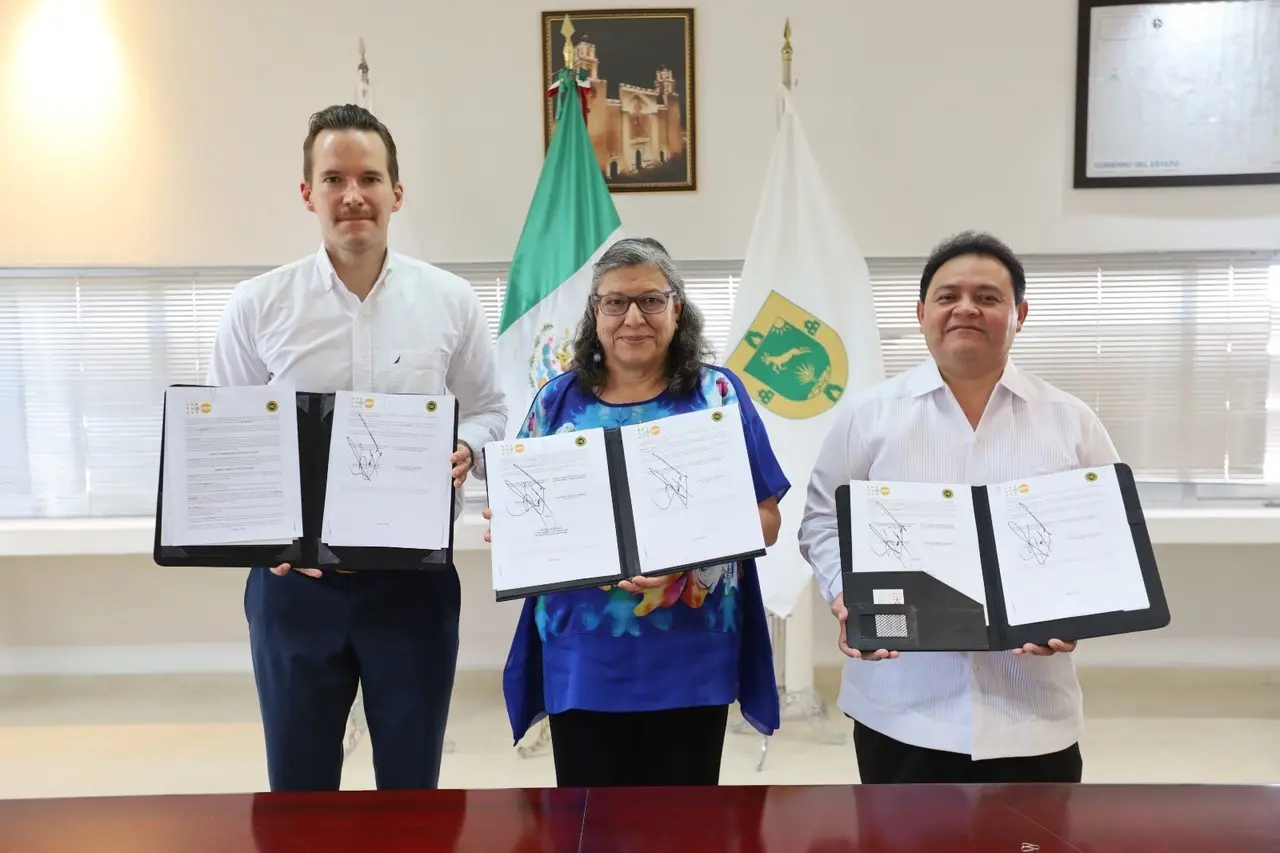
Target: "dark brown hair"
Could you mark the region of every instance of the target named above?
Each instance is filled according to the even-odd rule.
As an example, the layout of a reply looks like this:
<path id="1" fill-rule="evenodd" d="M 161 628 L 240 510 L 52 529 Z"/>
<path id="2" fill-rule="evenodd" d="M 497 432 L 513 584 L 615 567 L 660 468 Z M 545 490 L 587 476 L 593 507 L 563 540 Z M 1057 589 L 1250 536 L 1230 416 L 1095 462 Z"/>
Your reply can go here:
<path id="1" fill-rule="evenodd" d="M 627 238 L 612 244 L 602 255 L 593 268 L 591 294 L 575 336 L 571 369 L 594 391 L 603 387 L 606 373 L 605 354 L 597 333 L 595 296 L 602 278 L 612 270 L 633 267 L 648 267 L 661 271 L 681 308 L 681 313 L 667 353 L 666 368 L 669 389 L 675 393 L 687 393 L 698 387 L 701 368 L 715 357 L 712 348 L 704 335 L 704 321 L 701 311 L 687 300 L 685 285 L 673 260 L 663 246 L 653 238 Z"/>
<path id="2" fill-rule="evenodd" d="M 331 106 L 315 113 L 310 117 L 307 137 L 303 144 L 303 164 L 304 180 L 310 183 L 312 179 L 313 161 L 313 150 L 316 139 L 324 131 L 355 130 L 376 132 L 384 143 L 387 153 L 388 176 L 392 184 L 399 184 L 399 171 L 396 145 L 388 128 L 365 108 L 350 104 Z"/>

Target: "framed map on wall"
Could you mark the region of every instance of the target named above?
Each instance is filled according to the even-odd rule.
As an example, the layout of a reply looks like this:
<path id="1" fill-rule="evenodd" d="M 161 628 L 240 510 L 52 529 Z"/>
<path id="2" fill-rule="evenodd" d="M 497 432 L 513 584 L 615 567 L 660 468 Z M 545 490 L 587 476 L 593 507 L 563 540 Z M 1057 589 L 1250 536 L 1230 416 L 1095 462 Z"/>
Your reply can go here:
<path id="1" fill-rule="evenodd" d="M 567 13 L 575 32 L 571 37 L 575 68 L 585 70 L 590 85 L 587 119 L 588 132 L 607 185 L 614 192 L 693 191 L 697 188 L 696 170 L 694 9 L 579 10 L 541 13 L 544 88 L 564 61 L 564 38 L 560 32 Z M 553 102 L 548 98 L 544 110 L 544 146 L 549 144 L 554 125 Z"/>
<path id="2" fill-rule="evenodd" d="M 1074 180 L 1076 188 L 1239 185 L 1280 183 L 1280 0 L 1168 0 L 1151 4 L 1124 0 L 1079 0 Z"/>

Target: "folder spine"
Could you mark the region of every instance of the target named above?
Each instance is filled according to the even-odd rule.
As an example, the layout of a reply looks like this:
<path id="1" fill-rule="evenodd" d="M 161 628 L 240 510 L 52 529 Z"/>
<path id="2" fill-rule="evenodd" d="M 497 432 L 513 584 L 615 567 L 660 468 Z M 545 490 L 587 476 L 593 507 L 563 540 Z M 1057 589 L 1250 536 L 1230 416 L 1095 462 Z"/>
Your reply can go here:
<path id="1" fill-rule="evenodd" d="M 624 446 L 620 427 L 605 429 L 605 447 L 614 507 L 615 524 L 619 546 L 619 554 L 623 580 L 641 574 L 640 561 Z"/>
<path id="2" fill-rule="evenodd" d="M 1000 650 L 1007 647 L 1008 638 L 1004 627 L 1007 623 L 1007 614 L 999 567 L 998 554 L 989 499 L 989 489 L 985 486 L 974 486 L 972 490 L 972 502 L 983 577 L 986 602 L 988 646 L 989 650 Z"/>

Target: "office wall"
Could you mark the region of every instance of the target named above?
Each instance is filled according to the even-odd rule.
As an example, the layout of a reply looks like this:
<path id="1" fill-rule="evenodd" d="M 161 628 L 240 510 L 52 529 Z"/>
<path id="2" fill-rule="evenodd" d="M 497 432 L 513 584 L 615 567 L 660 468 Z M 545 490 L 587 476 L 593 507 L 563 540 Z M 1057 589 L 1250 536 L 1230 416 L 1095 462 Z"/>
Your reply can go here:
<path id="1" fill-rule="evenodd" d="M 542 156 L 539 10 L 548 4 L 511 0 L 474 0 L 468 3 L 320 0 L 100 0 L 106 43 L 87 17 L 41 44 L 30 31 L 40 3 L 72 4 L 89 0 L 5 0 L 0 12 L 0 264 L 256 264 L 280 262 L 315 249 L 317 231 L 298 201 L 301 139 L 310 110 L 354 95 L 357 35 L 368 41 L 376 110 L 397 133 L 408 200 L 396 226 L 401 247 L 439 261 L 484 261 L 510 258 Z M 994 229 L 1024 253 L 1280 247 L 1280 188 L 1083 192 L 1070 190 L 1075 0 L 862 0 L 705 0 L 697 4 L 698 193 L 615 196 L 628 228 L 660 237 L 682 258 L 742 257 L 770 147 L 782 23 L 790 15 L 796 52 L 797 93 L 811 143 L 864 251 L 876 255 L 919 254 L 946 232 L 971 226 Z M 240 572 L 163 572 L 140 557 L 0 558 L 0 670 L 39 665 L 55 669 L 233 668 L 245 664 Z M 1228 664 L 1276 653 L 1280 623 L 1265 605 L 1278 592 L 1274 547 L 1173 546 L 1161 550 L 1178 622 L 1165 634 L 1092 644 L 1081 659 L 1123 659 L 1127 653 Z M 500 666 L 517 609 L 488 601 L 486 555 L 465 554 L 464 666 Z M 830 621 L 819 611 L 819 663 L 835 660 Z M 72 87 L 91 100 L 58 101 Z"/>
<path id="2" fill-rule="evenodd" d="M 243 612 L 244 571 L 234 570 L 178 570 L 155 567 L 146 557 L 0 558 L 0 675 L 22 672 L 66 672 L 247 671 L 249 664 L 247 633 Z M 1083 642 L 1077 658 L 1082 665 L 1265 667 L 1280 669 L 1280 623 L 1273 604 L 1280 596 L 1276 546 L 1157 545 L 1157 552 L 1174 621 L 1163 631 Z M 458 564 L 463 590 L 460 666 L 470 669 L 498 669 L 503 667 L 521 604 L 493 602 L 487 551 L 462 552 Z M 835 645 L 836 625 L 820 600 L 814 628 L 816 664 L 838 664 L 842 659 Z"/>
<path id="3" fill-rule="evenodd" d="M 398 135 L 408 193 L 400 231 L 405 246 L 441 261 L 484 261 L 510 258 L 543 154 L 539 12 L 546 4 L 529 0 L 476 0 L 470 3 L 322 0 L 8 0 L 0 6 L 0 147 L 8 204 L 0 205 L 0 263 L 272 263 L 314 250 L 316 230 L 298 200 L 300 144 L 310 110 L 354 96 L 357 35 L 368 42 L 376 108 Z M 950 4 L 932 0 L 704 0 L 697 5 L 699 192 L 618 197 L 627 227 L 661 237 L 680 258 L 742 257 L 770 147 L 784 17 L 793 21 L 798 97 L 813 146 L 865 251 L 876 255 L 921 253 L 945 233 L 970 225 L 994 229 L 1024 252 L 1280 246 L 1280 190 L 1273 188 L 1082 192 L 1070 190 L 1075 0 L 980 0 Z M 53 33 L 34 58 L 20 49 L 33 43 L 28 25 L 40 4 L 101 6 L 109 42 L 97 41 L 88 18 Z M 71 116 L 57 112 L 72 85 L 81 87 Z"/>

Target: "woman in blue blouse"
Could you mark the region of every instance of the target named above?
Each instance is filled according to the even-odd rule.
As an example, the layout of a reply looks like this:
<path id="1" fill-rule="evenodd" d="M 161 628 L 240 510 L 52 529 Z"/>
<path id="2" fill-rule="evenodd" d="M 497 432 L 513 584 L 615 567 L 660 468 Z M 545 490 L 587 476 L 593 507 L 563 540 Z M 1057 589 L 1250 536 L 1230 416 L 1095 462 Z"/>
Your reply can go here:
<path id="1" fill-rule="evenodd" d="M 753 560 L 656 578 L 641 577 L 611 587 L 545 595 L 526 600 L 505 670 L 504 691 L 515 740 L 545 715 L 549 716 L 557 782 L 564 787 L 717 784 L 729 706 L 738 700 L 745 718 L 761 733 L 770 734 L 779 726 L 779 705 L 767 624 Z M 691 411 L 730 405 L 740 406 L 765 544 L 775 543 L 780 524 L 778 503 L 791 487 L 773 454 L 766 431 L 740 380 L 725 368 L 713 366 L 700 311 L 685 299 L 684 283 L 667 251 L 653 239 L 626 239 L 612 245 L 593 268 L 592 293 L 577 332 L 571 369 L 547 382 L 536 395 L 519 436 L 533 437 L 579 429 L 618 427 Z"/>

